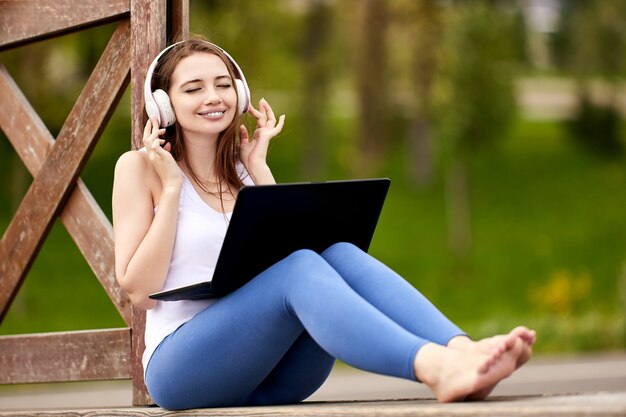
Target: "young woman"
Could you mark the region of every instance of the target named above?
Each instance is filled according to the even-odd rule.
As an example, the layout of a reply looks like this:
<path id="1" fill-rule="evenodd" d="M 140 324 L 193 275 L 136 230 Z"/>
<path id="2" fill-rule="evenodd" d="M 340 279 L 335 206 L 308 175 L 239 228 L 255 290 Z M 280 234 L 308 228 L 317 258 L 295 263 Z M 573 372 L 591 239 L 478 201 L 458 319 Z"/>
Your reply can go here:
<path id="1" fill-rule="evenodd" d="M 337 243 L 320 254 L 306 250 L 298 251 L 263 272 L 241 289 L 216 300 L 157 302 L 147 296 L 152 293 L 207 279 L 212 273 L 239 189 L 244 184 L 270 184 L 276 182 L 265 160 L 269 143 L 282 129 L 286 116 L 276 118 L 270 104 L 262 98 L 256 108 L 249 104 L 249 93 L 243 74 L 233 59 L 217 46 L 199 38 L 175 44 L 156 58 L 148 73 L 146 89 L 147 111 L 152 115 L 145 125 L 142 149 L 123 154 L 116 165 L 113 195 L 113 209 L 117 279 L 134 304 L 147 310 L 146 349 L 143 360 L 146 384 L 154 402 L 167 409 L 292 403 L 302 401 L 318 389 L 328 376 L 336 358 L 364 370 L 424 382 L 441 402 L 486 398 L 494 386 L 530 358 L 535 332 L 520 326 L 509 333 L 473 342 L 414 288 L 385 265 L 348 243 Z M 245 110 L 257 121 L 251 137 L 238 118 Z"/>

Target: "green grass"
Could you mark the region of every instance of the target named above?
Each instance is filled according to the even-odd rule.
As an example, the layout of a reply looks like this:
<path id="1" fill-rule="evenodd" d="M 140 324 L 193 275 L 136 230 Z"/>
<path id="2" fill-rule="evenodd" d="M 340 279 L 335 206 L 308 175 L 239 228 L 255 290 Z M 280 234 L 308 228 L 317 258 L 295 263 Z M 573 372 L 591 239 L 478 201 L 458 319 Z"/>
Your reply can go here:
<path id="1" fill-rule="evenodd" d="M 100 328 L 125 327 L 124 323 L 95 276 L 62 225 L 57 221 L 24 282 L 0 328 L 0 334 L 12 334 L 80 330 Z"/>
<path id="2" fill-rule="evenodd" d="M 430 188 L 420 189 L 404 180 L 401 148 L 394 150 L 391 161 L 381 174 L 392 178 L 392 185 L 370 252 L 402 274 L 455 321 L 476 337 L 507 330 L 521 322 L 539 329 L 538 351 L 626 349 L 624 317 L 626 313 L 626 253 L 623 248 L 626 237 L 626 166 L 624 157 L 604 160 L 584 152 L 569 141 L 565 131 L 559 123 L 519 121 L 495 148 L 479 152 L 471 166 L 471 211 L 473 246 L 464 262 L 457 261 L 448 250 L 445 193 L 441 171 Z M 2 334 L 123 326 L 122 321 L 62 226 L 56 224 L 0 329 Z M 297 129 L 286 132 L 272 147 L 271 154 L 281 181 L 299 180 L 297 162 Z M 102 206 L 108 210 L 113 159 L 107 158 L 89 164 L 84 176 Z M 333 155 L 344 155 L 349 134 L 345 124 L 340 124 L 332 143 Z M 329 158 L 329 179 L 347 176 L 340 157 Z M 98 152 L 114 155 L 121 152 L 109 143 Z"/>

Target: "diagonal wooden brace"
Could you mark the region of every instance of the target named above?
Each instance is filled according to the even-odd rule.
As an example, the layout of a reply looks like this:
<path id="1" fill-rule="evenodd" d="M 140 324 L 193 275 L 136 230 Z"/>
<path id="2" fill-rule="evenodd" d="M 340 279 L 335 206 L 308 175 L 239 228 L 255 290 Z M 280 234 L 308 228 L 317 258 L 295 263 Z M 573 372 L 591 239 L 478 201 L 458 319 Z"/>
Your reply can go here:
<path id="1" fill-rule="evenodd" d="M 131 325 L 130 301 L 118 284 L 115 277 L 114 266 L 113 231 L 110 223 L 81 179 L 79 178 L 60 217 L 66 228 L 127 325 Z M 5 97 L 0 103 L 0 126 L 30 173 L 36 177 L 54 143 L 53 137 L 4 67 L 0 64 L 0 96 Z"/>
<path id="2" fill-rule="evenodd" d="M 85 164 L 129 81 L 130 59 L 130 22 L 126 20 L 120 23 L 76 103 L 71 111 L 45 161 L 22 201 L 13 219 L 0 242 L 0 322 L 6 313 L 55 219 L 72 190 L 80 172 Z"/>

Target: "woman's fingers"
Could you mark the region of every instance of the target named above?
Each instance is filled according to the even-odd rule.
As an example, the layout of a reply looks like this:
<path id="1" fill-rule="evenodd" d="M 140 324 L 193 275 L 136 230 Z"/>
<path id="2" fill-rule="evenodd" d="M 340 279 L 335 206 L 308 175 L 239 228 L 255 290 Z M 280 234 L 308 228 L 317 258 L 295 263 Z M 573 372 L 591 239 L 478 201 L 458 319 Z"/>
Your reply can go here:
<path id="1" fill-rule="evenodd" d="M 152 124 L 150 120 L 148 120 L 144 128 L 143 137 L 142 141 L 144 146 L 144 147 L 148 148 L 149 144 L 149 139 L 152 128 Z"/>
<path id="2" fill-rule="evenodd" d="M 159 137 L 165 133 L 165 129 L 161 129 L 155 119 L 151 119 L 147 121 L 144 131 L 143 143 L 145 148 L 149 151 L 154 150 L 164 144 L 166 140 L 164 140 Z"/>
<path id="3" fill-rule="evenodd" d="M 151 122 L 152 121 L 148 120 L 144 128 L 143 135 L 144 141 L 146 137 L 149 136 L 152 126 Z"/>
<path id="4" fill-rule="evenodd" d="M 268 122 L 267 130 L 268 134 L 263 136 L 266 136 L 268 140 L 270 140 L 281 132 L 284 125 L 285 117 L 285 115 L 281 115 L 279 118 L 278 122 L 276 125 L 275 120 L 271 121 L 269 121 Z M 271 122 L 271 127 L 270 125 L 269 127 L 270 123 Z"/>
<path id="5" fill-rule="evenodd" d="M 157 138 L 152 142 L 151 146 L 153 150 L 158 150 L 162 149 L 162 145 L 166 142 L 165 141 L 164 139 L 160 139 Z"/>
<path id="6" fill-rule="evenodd" d="M 249 135 L 246 127 L 242 124 L 241 126 L 240 124 L 240 143 L 245 145 L 249 143 Z"/>
<path id="7" fill-rule="evenodd" d="M 243 136 L 243 130 L 240 130 L 241 144 L 248 144 L 250 140 L 255 141 L 268 142 L 275 136 L 281 132 L 284 125 L 285 115 L 281 115 L 277 122 L 276 117 L 269 103 L 263 97 L 259 102 L 259 108 L 257 109 L 252 105 L 249 106 L 249 113 L 257 119 L 257 124 L 256 129 L 251 139 L 247 136 L 247 129 L 245 132 L 245 142 Z"/>
<path id="8" fill-rule="evenodd" d="M 276 123 L 276 118 L 272 109 L 268 102 L 263 97 L 259 102 L 259 108 L 257 109 L 250 105 L 249 110 L 250 114 L 257 119 L 257 127 L 268 127 L 272 128 Z"/>
<path id="9" fill-rule="evenodd" d="M 284 125 L 285 117 L 284 113 L 283 115 L 280 116 L 279 119 L 278 123 L 275 128 L 275 133 L 277 134 L 281 132 Z"/>
<path id="10" fill-rule="evenodd" d="M 262 127 L 265 122 L 263 121 L 264 117 L 262 113 L 251 105 L 250 105 L 249 109 L 249 113 L 256 119 L 257 119 L 257 127 Z"/>
<path id="11" fill-rule="evenodd" d="M 266 119 L 266 126 L 269 122 L 273 127 L 276 122 L 276 118 L 272 109 L 268 102 L 267 102 L 264 98 L 260 100 L 259 106 L 264 108 L 264 111 Z"/>

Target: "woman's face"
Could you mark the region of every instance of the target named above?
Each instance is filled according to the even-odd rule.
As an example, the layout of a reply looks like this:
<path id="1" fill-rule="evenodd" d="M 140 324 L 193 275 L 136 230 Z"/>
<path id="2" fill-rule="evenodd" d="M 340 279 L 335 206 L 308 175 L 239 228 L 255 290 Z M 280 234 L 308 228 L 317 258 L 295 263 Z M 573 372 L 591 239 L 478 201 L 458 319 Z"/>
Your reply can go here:
<path id="1" fill-rule="evenodd" d="M 234 82 L 229 75 L 226 65 L 216 54 L 198 52 L 182 59 L 176 67 L 172 75 L 169 95 L 176 117 L 177 121 L 186 133 L 196 133 L 217 135 L 228 127 L 237 113 L 237 97 Z"/>

